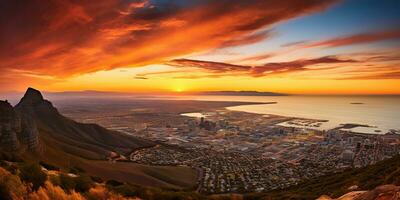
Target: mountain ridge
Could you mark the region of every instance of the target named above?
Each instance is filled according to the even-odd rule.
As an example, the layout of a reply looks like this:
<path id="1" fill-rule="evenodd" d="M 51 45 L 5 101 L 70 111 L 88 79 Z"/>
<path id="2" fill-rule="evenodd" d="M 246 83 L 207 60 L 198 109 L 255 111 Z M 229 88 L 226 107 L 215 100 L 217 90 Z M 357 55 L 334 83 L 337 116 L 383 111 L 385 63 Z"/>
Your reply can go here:
<path id="1" fill-rule="evenodd" d="M 203 95 L 213 95 L 230 96 L 288 96 L 288 94 L 271 92 L 267 92 L 251 91 L 202 91 L 200 92 L 195 92 L 192 94 Z"/>
<path id="2" fill-rule="evenodd" d="M 129 162 L 110 162 L 114 156 L 127 156 L 129 153 L 137 148 L 150 147 L 156 145 L 154 142 L 115 131 L 108 130 L 96 124 L 86 124 L 77 122 L 61 115 L 51 102 L 44 99 L 40 91 L 29 88 L 22 99 L 16 106 L 12 107 L 10 103 L 6 101 L 0 101 L 0 153 L 12 154 L 27 162 L 35 162 L 42 161 L 53 164 L 62 168 L 68 170 L 74 167 L 78 167 L 85 170 L 88 174 L 110 180 L 110 179 L 150 186 L 176 188 L 182 188 L 191 187 L 195 179 L 195 170 L 182 167 L 162 167 L 144 166 Z M 160 176 L 154 177 L 151 172 L 160 170 Z M 168 177 L 174 177 L 183 176 L 183 173 L 185 178 L 181 180 Z"/>
<path id="3" fill-rule="evenodd" d="M 63 143 L 63 145 L 74 145 L 78 148 L 82 148 L 83 150 L 92 152 L 92 155 L 97 154 L 97 156 L 86 156 L 86 158 L 93 159 L 98 159 L 104 157 L 112 152 L 117 152 L 121 154 L 128 152 L 135 148 L 154 145 L 152 142 L 117 132 L 108 130 L 96 124 L 84 124 L 76 122 L 61 115 L 51 102 L 44 99 L 40 91 L 32 88 L 28 88 L 25 94 L 19 103 L 15 107 L 11 107 L 11 105 L 5 106 L 7 103 L 2 103 L 4 108 L 8 107 L 9 112 L 15 112 L 16 116 L 14 120 L 16 122 L 7 122 L 13 124 L 17 123 L 21 121 L 19 125 L 22 129 L 19 134 L 20 138 L 27 137 L 26 141 L 20 142 L 28 144 L 29 148 L 39 150 L 40 146 L 39 130 L 50 133 L 50 137 L 59 138 L 58 142 Z"/>

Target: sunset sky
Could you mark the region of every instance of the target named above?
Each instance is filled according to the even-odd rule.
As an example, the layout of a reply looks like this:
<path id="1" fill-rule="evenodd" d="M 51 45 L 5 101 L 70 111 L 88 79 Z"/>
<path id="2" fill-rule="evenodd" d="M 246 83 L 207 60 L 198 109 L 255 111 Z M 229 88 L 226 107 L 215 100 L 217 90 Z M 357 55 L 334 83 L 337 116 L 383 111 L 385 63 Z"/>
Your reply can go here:
<path id="1" fill-rule="evenodd" d="M 226 90 L 251 90 L 303 94 L 400 94 L 400 1 L 396 0 L 305 0 L 301 1 L 267 0 L 125 0 L 104 0 L 100 1 L 84 0 L 28 0 L 24 1 L 2 0 L 0 4 L 0 91 L 23 91 L 29 86 L 48 91 L 64 91 L 87 90 L 135 92 L 172 92 Z"/>

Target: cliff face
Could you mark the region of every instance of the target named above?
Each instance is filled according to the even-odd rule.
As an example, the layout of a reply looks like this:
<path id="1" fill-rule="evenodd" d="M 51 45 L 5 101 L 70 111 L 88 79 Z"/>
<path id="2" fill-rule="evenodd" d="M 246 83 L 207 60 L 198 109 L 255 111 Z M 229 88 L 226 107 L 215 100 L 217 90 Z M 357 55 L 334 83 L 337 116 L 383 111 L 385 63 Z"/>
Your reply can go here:
<path id="1" fill-rule="evenodd" d="M 82 124 L 62 116 L 50 101 L 44 99 L 40 91 L 29 88 L 22 99 L 14 108 L 7 101 L 2 101 L 0 105 L 0 150 L 9 151 L 19 150 L 23 152 L 36 150 L 41 155 L 45 156 L 50 153 L 49 149 L 54 149 L 81 157 L 92 159 L 103 159 L 110 155 L 111 152 L 117 152 L 121 154 L 127 154 L 133 149 L 148 146 L 154 146 L 153 142 L 148 141 L 121 133 L 108 130 L 95 124 Z"/>
<path id="2" fill-rule="evenodd" d="M 29 88 L 23 99 L 14 109 L 7 101 L 0 101 L 0 148 L 5 151 L 14 151 L 18 149 L 22 145 L 26 146 L 30 150 L 37 150 L 39 146 L 38 131 L 36 121 L 33 119 L 35 118 L 34 111 L 29 107 L 40 103 L 43 99 L 41 96 L 40 92 L 36 91 L 33 89 Z"/>
<path id="3" fill-rule="evenodd" d="M 20 119 L 17 114 L 14 110 L 12 106 L 6 101 L 0 101 L 0 142 L 2 149 L 11 151 L 16 150 L 19 146 L 19 142 L 16 134 L 21 132 L 21 123 Z"/>
<path id="4" fill-rule="evenodd" d="M 23 143 L 26 144 L 29 149 L 37 150 L 39 146 L 39 135 L 37 123 L 36 119 L 39 117 L 36 115 L 37 109 L 48 111 L 54 109 L 50 102 L 44 99 L 41 93 L 37 90 L 30 88 L 29 87 L 24 96 L 19 103 L 15 106 L 15 110 L 19 115 L 21 119 L 21 126 L 22 128 L 21 137 L 20 137 Z"/>

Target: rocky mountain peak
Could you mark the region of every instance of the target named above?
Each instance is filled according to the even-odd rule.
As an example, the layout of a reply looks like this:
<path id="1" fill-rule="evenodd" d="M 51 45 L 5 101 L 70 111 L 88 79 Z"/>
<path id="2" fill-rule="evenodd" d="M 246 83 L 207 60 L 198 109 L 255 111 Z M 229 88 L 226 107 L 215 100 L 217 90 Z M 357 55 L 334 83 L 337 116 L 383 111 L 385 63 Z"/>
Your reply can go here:
<path id="1" fill-rule="evenodd" d="M 18 112 L 21 113 L 22 117 L 37 118 L 37 115 L 43 115 L 52 116 L 59 115 L 57 109 L 53 106 L 51 102 L 43 98 L 43 97 L 40 91 L 32 88 L 28 88 L 22 99 L 20 101 L 15 107 Z"/>
<path id="2" fill-rule="evenodd" d="M 12 151 L 17 150 L 21 143 L 22 144 L 27 147 L 31 150 L 37 150 L 39 146 L 39 133 L 38 128 L 36 122 L 38 117 L 37 113 L 40 111 L 48 115 L 53 113 L 57 113 L 56 109 L 52 106 L 50 102 L 44 99 L 40 91 L 29 87 L 21 100 L 14 108 L 6 101 L 0 101 L 0 142 L 2 149 L 8 151 Z"/>
<path id="3" fill-rule="evenodd" d="M 19 104 L 26 105 L 35 105 L 40 103 L 44 101 L 44 99 L 40 91 L 37 90 L 33 88 L 28 88 L 24 95 Z"/>

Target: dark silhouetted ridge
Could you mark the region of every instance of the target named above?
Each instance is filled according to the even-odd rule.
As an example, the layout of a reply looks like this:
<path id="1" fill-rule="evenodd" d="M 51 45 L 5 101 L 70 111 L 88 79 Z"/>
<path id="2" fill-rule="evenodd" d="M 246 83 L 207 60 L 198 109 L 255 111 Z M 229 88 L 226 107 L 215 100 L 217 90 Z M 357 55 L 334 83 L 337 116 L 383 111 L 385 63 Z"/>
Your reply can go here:
<path id="1" fill-rule="evenodd" d="M 85 124 L 76 122 L 60 114 L 50 101 L 44 99 L 40 91 L 32 88 L 28 88 L 25 94 L 19 103 L 13 109 L 21 120 L 20 125 L 23 129 L 19 135 L 23 138 L 23 143 L 27 144 L 32 149 L 38 149 L 41 154 L 46 155 L 49 149 L 57 149 L 57 151 L 75 155 L 79 157 L 90 159 L 104 159 L 108 157 L 112 151 L 121 154 L 126 154 L 136 148 L 148 146 L 153 146 L 152 142 L 118 132 L 108 130 L 96 124 Z M 0 106 L 6 108 L 5 104 L 1 102 Z"/>
<path id="2" fill-rule="evenodd" d="M 41 103 L 45 100 L 44 99 L 40 91 L 37 90 L 32 88 L 28 88 L 26 92 L 23 97 L 19 103 L 19 104 L 23 104 L 34 105 Z"/>

